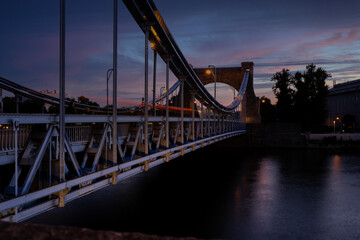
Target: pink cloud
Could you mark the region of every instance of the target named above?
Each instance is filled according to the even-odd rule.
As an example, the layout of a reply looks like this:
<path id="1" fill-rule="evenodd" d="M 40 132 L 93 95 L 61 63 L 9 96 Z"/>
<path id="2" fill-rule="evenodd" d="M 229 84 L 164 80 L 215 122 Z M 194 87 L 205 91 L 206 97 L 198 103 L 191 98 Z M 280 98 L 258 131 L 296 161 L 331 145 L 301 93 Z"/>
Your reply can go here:
<path id="1" fill-rule="evenodd" d="M 282 69 L 289 69 L 290 71 L 294 71 L 305 67 L 302 65 L 290 65 L 292 66 L 287 65 L 283 65 L 281 66 L 276 66 L 266 67 L 262 67 L 256 68 L 256 74 L 273 74 L 277 72 L 282 71 Z"/>
<path id="2" fill-rule="evenodd" d="M 294 50 L 301 51 L 306 51 L 318 49 L 345 43 L 349 43 L 358 40 L 360 36 L 360 29 L 348 29 L 346 30 L 338 30 L 333 32 L 317 33 L 319 34 L 313 33 L 307 36 L 309 37 L 303 39 L 303 40 L 321 38 L 325 37 L 325 39 L 321 40 L 313 40 L 310 42 L 306 42 L 297 46 Z M 330 35 L 332 36 L 328 37 L 325 36 L 328 36 Z"/>

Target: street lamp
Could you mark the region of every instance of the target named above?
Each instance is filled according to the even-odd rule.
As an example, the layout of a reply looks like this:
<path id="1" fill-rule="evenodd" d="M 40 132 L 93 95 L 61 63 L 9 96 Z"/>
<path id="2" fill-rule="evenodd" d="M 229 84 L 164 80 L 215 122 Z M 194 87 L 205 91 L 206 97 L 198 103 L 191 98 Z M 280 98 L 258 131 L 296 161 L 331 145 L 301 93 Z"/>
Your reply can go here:
<path id="1" fill-rule="evenodd" d="M 209 75 L 212 73 L 214 77 L 214 99 L 216 99 L 216 67 L 213 65 L 208 65 L 209 68 L 213 68 L 214 70 L 215 71 L 209 70 L 208 70 L 205 72 Z"/>
<path id="2" fill-rule="evenodd" d="M 109 80 L 110 79 L 112 72 L 113 74 L 113 69 L 111 68 L 112 69 L 108 69 L 107 72 L 107 113 L 109 116 L 109 110 L 108 95 L 108 90 L 109 86 L 108 88 Z"/>
<path id="3" fill-rule="evenodd" d="M 155 48 L 155 44 L 152 42 L 150 42 L 150 46 L 153 51 L 154 55 L 153 66 L 153 116 L 156 116 L 156 84 L 156 75 L 157 53 Z"/>
<path id="4" fill-rule="evenodd" d="M 336 120 L 338 120 L 340 125 L 340 132 L 341 134 L 343 130 L 342 119 L 340 117 L 336 117 Z"/>

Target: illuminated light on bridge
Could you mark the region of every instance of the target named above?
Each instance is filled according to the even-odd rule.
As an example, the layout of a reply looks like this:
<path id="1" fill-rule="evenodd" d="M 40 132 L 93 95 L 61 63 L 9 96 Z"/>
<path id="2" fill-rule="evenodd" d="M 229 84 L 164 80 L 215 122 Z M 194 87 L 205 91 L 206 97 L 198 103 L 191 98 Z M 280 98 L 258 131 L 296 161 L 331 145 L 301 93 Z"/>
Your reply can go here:
<path id="1" fill-rule="evenodd" d="M 15 165 L 8 184 L 0 193 L 0 214 L 2 220 L 13 221 L 20 221 L 57 206 L 62 207 L 68 202 L 92 191 L 117 182 L 188 153 L 211 144 L 246 132 L 246 121 L 259 121 L 258 102 L 253 89 L 253 62 L 246 62 L 236 68 L 216 68 L 216 77 L 210 79 L 204 73 L 204 69 L 194 69 L 189 65 L 152 1 L 123 1 L 145 36 L 145 66 L 144 99 L 140 106 L 117 109 L 116 58 L 117 48 L 116 44 L 117 28 L 117 0 L 114 0 L 114 41 L 113 106 L 111 110 L 70 101 L 65 99 L 65 90 L 60 89 L 59 98 L 42 93 L 0 77 L 0 88 L 14 94 L 55 106 L 64 110 L 58 114 L 32 114 L 12 113 L 0 115 L 0 124 L 4 127 L 0 128 L 0 165 Z M 166 87 L 159 97 L 148 98 L 148 45 L 166 62 Z M 227 107 L 220 103 L 206 90 L 205 85 L 215 82 L 228 84 L 239 93 Z M 169 87 L 169 70 L 173 73 L 178 80 L 173 86 Z M 64 113 L 72 108 L 84 111 L 84 115 Z M 61 16 L 65 16 L 64 7 Z M 87 111 L 93 115 L 85 115 Z"/>

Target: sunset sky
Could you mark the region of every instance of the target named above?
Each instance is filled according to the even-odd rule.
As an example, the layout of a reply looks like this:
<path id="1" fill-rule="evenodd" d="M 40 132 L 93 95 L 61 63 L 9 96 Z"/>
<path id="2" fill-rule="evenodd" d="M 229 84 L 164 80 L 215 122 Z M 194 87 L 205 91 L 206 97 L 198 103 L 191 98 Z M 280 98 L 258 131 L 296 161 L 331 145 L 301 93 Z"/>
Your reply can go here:
<path id="1" fill-rule="evenodd" d="M 360 79 L 360 1 L 352 0 L 337 1 L 333 0 L 304 0 L 300 1 L 284 0 L 264 0 L 242 1 L 227 0 L 219 1 L 189 1 L 154 0 L 155 3 L 183 54 L 194 67 L 206 67 L 209 63 L 220 67 L 239 66 L 244 61 L 253 61 L 255 65 L 254 85 L 257 97 L 266 96 L 274 100 L 271 88 L 273 84 L 270 80 L 272 75 L 283 68 L 288 68 L 292 71 L 303 70 L 307 64 L 312 63 L 324 68 L 333 76 L 327 83 L 331 87 L 334 79 L 337 83 L 351 80 Z M 36 90 L 57 90 L 59 78 L 59 0 L 0 0 L 0 27 L 1 31 L 0 46 L 0 76 Z M 66 91 L 69 97 L 84 95 L 103 105 L 106 101 L 106 70 L 112 67 L 112 0 L 66 0 Z M 144 70 L 144 35 L 133 19 L 123 3 L 119 0 L 119 40 L 118 91 L 121 101 L 139 102 L 143 94 Z M 165 83 L 165 70 L 163 61 L 158 59 L 158 77 L 157 92 Z M 232 94 L 227 87 L 221 86 L 219 96 Z M 171 84 L 177 80 L 171 75 Z M 148 77 L 152 82 L 152 71 Z"/>

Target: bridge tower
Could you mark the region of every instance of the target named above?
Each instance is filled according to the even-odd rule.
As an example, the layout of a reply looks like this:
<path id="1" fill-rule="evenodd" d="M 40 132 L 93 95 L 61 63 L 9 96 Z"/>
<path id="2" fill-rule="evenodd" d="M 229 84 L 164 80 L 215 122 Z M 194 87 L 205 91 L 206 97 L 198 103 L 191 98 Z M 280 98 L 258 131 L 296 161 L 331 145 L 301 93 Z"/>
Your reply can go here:
<path id="1" fill-rule="evenodd" d="M 260 105 L 259 100 L 256 96 L 254 92 L 253 81 L 253 72 L 254 62 L 242 62 L 240 67 L 216 67 L 216 83 L 223 83 L 227 84 L 232 87 L 238 91 L 243 81 L 244 73 L 248 70 L 250 73 L 246 90 L 245 98 L 244 98 L 246 109 L 246 123 L 256 123 L 260 122 Z M 206 85 L 214 82 L 214 76 L 206 74 L 206 70 L 210 68 L 194 68 L 195 72 L 203 84 Z M 184 98 L 186 99 L 190 99 L 190 93 L 186 93 L 189 95 Z"/>

